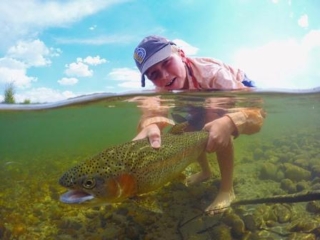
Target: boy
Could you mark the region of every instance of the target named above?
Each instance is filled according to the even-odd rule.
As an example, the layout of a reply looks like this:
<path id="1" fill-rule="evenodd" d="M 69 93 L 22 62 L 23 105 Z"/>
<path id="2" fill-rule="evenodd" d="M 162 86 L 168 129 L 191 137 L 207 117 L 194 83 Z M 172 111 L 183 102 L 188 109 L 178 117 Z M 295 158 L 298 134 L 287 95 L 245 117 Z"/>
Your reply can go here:
<path id="1" fill-rule="evenodd" d="M 145 75 L 155 85 L 157 91 L 178 90 L 235 89 L 247 89 L 253 86 L 252 82 L 247 79 L 243 71 L 227 65 L 218 60 L 211 58 L 189 58 L 172 42 L 160 36 L 148 36 L 142 40 L 135 50 L 134 55 L 135 62 L 142 75 L 141 79 L 142 87 L 145 87 Z M 222 211 L 228 207 L 235 198 L 233 187 L 233 143 L 232 138 L 236 137 L 240 134 L 251 134 L 259 131 L 262 125 L 264 116 L 260 109 L 239 109 L 235 112 L 227 113 L 217 106 L 220 104 L 216 98 L 206 99 L 206 105 L 205 124 L 203 129 L 209 131 L 209 137 L 206 150 L 209 152 L 216 152 L 218 162 L 221 174 L 221 179 L 220 190 L 214 201 L 207 207 L 206 212 L 212 214 Z M 167 108 L 161 106 L 161 100 L 156 97 L 140 100 L 143 113 L 138 128 L 139 134 L 132 140 L 136 140 L 148 137 L 152 147 L 157 148 L 161 147 L 161 131 L 167 124 L 174 124 L 173 121 L 167 118 L 168 113 Z M 205 154 L 198 161 L 202 171 L 187 178 L 187 184 L 194 184 L 206 180 L 211 177 L 211 172 Z"/>

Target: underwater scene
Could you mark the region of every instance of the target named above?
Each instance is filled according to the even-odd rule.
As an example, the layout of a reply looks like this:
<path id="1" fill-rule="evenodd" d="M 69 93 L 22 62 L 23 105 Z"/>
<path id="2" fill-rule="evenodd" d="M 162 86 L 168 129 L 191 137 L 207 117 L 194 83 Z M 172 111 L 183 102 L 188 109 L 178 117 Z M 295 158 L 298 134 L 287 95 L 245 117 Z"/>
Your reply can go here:
<path id="1" fill-rule="evenodd" d="M 160 96 L 152 93 L 119 95 L 113 94 L 95 94 L 67 100 L 62 102 L 44 104 L 12 105 L 0 104 L 0 160 L 2 184 L 0 194 L 0 239 L 56 239 L 60 240 L 79 239 L 135 239 L 139 240 L 164 239 L 170 240 L 181 239 L 195 240 L 200 239 L 245 239 L 249 240 L 262 239 L 320 239 L 320 91 L 280 92 L 238 92 L 207 92 L 185 92 L 165 93 Z M 223 212 L 209 216 L 204 211 L 217 195 L 220 182 L 220 172 L 215 153 L 206 153 L 214 176 L 205 182 L 190 186 L 185 185 L 185 178 L 199 171 L 199 167 L 196 159 L 180 173 L 176 173 L 176 178 L 142 196 L 123 198 L 121 202 L 115 203 L 101 202 L 89 204 L 60 202 L 60 197 L 68 190 L 58 182 L 65 172 L 77 165 L 107 149 L 126 143 L 130 144 L 132 139 L 137 135 L 137 128 L 141 113 L 138 99 L 145 99 L 157 97 L 169 112 L 169 117 L 178 123 L 192 119 L 192 122 L 201 122 L 201 114 L 206 108 L 207 99 L 217 103 L 219 109 L 260 108 L 265 112 L 265 118 L 260 132 L 249 135 L 242 134 L 234 139 L 234 151 L 235 163 L 233 180 L 236 198 L 231 206 Z M 129 166 L 134 152 L 119 152 L 122 161 Z M 161 171 L 156 175 L 150 177 L 150 182 L 163 176 Z M 93 171 L 100 171 L 98 166 L 87 166 Z M 117 170 L 117 163 L 110 163 L 110 168 Z M 192 153 L 186 145 L 186 155 Z M 130 184 L 130 178 L 126 178 L 124 182 Z M 165 135 L 170 130 L 169 126 L 164 131 Z M 151 148 L 146 141 L 145 149 Z M 157 161 L 166 161 L 160 156 Z M 178 162 L 172 162 L 173 169 Z"/>

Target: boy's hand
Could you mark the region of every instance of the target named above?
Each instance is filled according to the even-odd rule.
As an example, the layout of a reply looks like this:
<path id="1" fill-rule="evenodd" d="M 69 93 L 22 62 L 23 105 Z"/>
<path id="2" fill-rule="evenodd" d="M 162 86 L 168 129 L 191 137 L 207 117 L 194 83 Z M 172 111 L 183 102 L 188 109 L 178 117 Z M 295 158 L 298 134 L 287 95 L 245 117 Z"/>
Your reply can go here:
<path id="1" fill-rule="evenodd" d="M 207 144 L 207 149 L 206 147 L 207 152 L 214 152 L 222 148 L 225 148 L 229 144 L 231 139 L 231 135 L 236 129 L 235 125 L 234 124 L 230 118 L 226 116 L 223 117 L 215 120 L 206 124 L 205 125 L 203 129 L 209 132 L 209 138 Z"/>
<path id="2" fill-rule="evenodd" d="M 141 139 L 148 138 L 150 143 L 153 148 L 160 148 L 161 146 L 161 132 L 157 124 L 150 124 L 141 130 L 138 134 L 133 140 L 133 141 Z"/>

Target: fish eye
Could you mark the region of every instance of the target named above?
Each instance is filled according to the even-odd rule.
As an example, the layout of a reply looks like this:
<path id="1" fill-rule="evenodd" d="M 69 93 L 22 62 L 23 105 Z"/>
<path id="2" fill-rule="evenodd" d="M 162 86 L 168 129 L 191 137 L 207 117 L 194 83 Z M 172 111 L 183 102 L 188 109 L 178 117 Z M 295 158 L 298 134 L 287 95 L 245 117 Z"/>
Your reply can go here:
<path id="1" fill-rule="evenodd" d="M 94 187 L 95 187 L 96 183 L 95 179 L 93 178 L 88 178 L 90 179 L 85 179 L 82 184 L 84 188 L 91 189 Z"/>

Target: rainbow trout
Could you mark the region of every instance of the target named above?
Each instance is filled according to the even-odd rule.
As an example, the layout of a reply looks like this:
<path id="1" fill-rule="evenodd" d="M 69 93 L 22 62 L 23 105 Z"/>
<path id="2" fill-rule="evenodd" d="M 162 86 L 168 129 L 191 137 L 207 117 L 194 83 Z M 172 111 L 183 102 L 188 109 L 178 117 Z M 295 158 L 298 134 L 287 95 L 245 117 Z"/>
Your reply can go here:
<path id="1" fill-rule="evenodd" d="M 59 200 L 65 203 L 75 204 L 96 203 L 115 203 L 156 190 L 180 175 L 183 170 L 190 164 L 198 159 L 205 150 L 209 133 L 205 131 L 189 132 L 178 131 L 177 124 L 170 132 L 162 135 L 162 144 L 160 149 L 153 149 L 150 145 L 147 139 L 132 141 L 109 148 L 90 158 L 65 172 L 58 182 L 63 186 L 70 190 L 62 195 Z"/>

